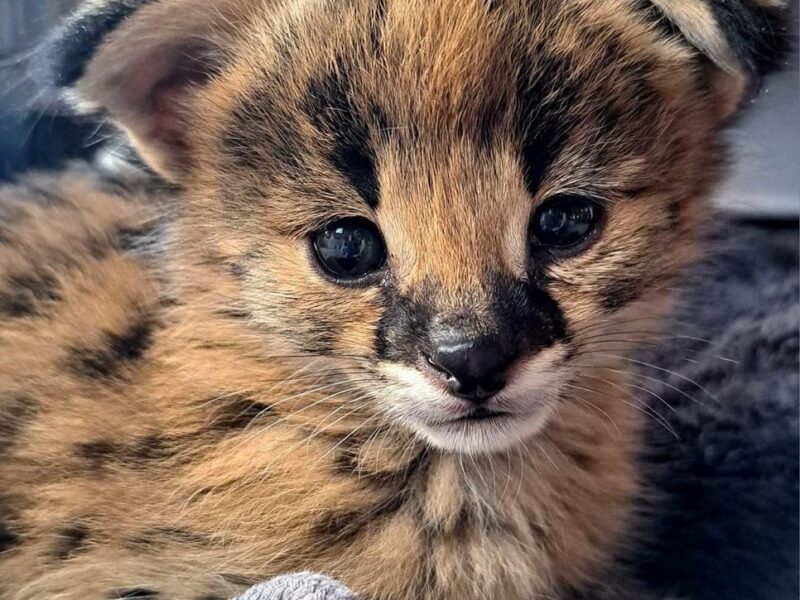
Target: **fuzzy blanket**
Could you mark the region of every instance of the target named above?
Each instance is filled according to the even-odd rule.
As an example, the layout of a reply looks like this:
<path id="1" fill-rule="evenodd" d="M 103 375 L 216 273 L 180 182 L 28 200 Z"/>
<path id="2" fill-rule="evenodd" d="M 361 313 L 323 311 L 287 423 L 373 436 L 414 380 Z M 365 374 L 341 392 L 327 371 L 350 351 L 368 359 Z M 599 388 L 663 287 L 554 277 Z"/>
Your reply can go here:
<path id="1" fill-rule="evenodd" d="M 663 421 L 650 423 L 646 472 L 650 485 L 662 493 L 663 503 L 649 508 L 652 531 L 647 532 L 649 547 L 633 549 L 625 558 L 651 588 L 694 600 L 796 600 L 798 596 L 798 398 L 798 342 L 800 326 L 800 292 L 798 288 L 798 230 L 795 222 L 729 223 L 712 241 L 713 253 L 690 275 L 669 338 L 642 360 L 652 365 L 642 370 L 642 385 L 664 400 L 647 397 L 650 407 Z M 284 576 L 252 589 L 239 600 L 355 600 L 355 596 L 339 584 L 313 573 Z"/>

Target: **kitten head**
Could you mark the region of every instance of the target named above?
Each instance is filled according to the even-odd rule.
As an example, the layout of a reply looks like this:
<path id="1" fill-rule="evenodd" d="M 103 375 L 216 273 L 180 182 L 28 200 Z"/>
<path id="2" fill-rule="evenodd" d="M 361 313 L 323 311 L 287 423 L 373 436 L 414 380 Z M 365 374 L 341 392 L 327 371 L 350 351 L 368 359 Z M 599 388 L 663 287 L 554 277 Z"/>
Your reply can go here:
<path id="1" fill-rule="evenodd" d="M 183 239 L 234 268 L 238 298 L 271 348 L 343 363 L 364 404 L 436 446 L 453 451 L 476 452 L 498 450 L 539 430 L 598 356 L 619 354 L 626 348 L 601 343 L 631 339 L 665 310 L 669 287 L 692 255 L 704 201 L 721 163 L 719 134 L 758 75 L 777 63 L 784 36 L 781 5 L 771 0 L 745 0 L 730 3 L 597 0 L 536 2 L 492 0 L 299 0 L 289 1 L 111 0 L 90 4 L 65 27 L 56 45 L 58 81 L 83 110 L 100 111 L 118 123 L 153 169 L 184 188 Z"/>

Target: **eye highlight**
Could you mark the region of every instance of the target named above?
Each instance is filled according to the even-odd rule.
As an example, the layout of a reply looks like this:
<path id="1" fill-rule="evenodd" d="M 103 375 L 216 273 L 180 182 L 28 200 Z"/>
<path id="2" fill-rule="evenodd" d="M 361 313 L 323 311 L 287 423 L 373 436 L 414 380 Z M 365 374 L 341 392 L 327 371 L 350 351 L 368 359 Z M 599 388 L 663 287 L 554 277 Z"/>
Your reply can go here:
<path id="1" fill-rule="evenodd" d="M 532 245 L 539 247 L 562 249 L 567 249 L 575 246 L 588 237 L 595 229 L 604 209 L 592 199 L 573 195 L 565 195 L 548 200 L 536 209 L 530 223 L 529 234 Z"/>
<path id="2" fill-rule="evenodd" d="M 380 232 L 374 224 L 364 218 L 347 218 L 332 222 L 312 235 L 311 241 L 315 258 L 325 272 L 331 277 L 337 280 L 347 282 L 361 279 L 381 269 L 386 261 L 386 247 Z"/>

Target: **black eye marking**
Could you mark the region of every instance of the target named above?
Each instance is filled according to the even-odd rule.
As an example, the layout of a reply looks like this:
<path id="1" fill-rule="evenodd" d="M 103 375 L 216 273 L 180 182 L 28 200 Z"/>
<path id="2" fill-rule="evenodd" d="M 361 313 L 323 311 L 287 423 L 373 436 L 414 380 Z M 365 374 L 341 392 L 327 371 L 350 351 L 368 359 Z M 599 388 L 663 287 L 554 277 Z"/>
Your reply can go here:
<path id="1" fill-rule="evenodd" d="M 569 74 L 574 71 L 566 59 L 550 55 L 545 47 L 540 47 L 533 50 L 538 58 L 536 66 L 521 74 L 517 81 L 517 102 L 516 117 L 518 129 L 522 132 L 521 149 L 521 158 L 526 187 L 531 197 L 536 194 L 547 170 L 557 158 L 566 144 L 571 132 L 573 121 L 562 107 L 574 105 L 580 84 Z"/>
<path id="2" fill-rule="evenodd" d="M 530 241 L 533 247 L 537 247 L 558 250 L 564 250 L 576 248 L 593 233 L 603 213 L 602 207 L 593 200 L 579 196 L 571 195 L 562 195 L 547 201 L 538 207 L 532 216 L 529 228 Z"/>
<path id="3" fill-rule="evenodd" d="M 386 248 L 381 235 L 376 226 L 366 219 L 358 218 L 349 218 L 333 222 L 312 235 L 311 241 L 315 257 L 327 275 L 340 282 L 355 281 L 363 279 L 367 276 L 380 270 L 386 262 Z"/>
<path id="4" fill-rule="evenodd" d="M 379 185 L 376 169 L 376 158 L 370 137 L 368 124 L 355 105 L 352 90 L 352 83 L 346 66 L 340 60 L 334 70 L 311 81 L 302 108 L 317 128 L 330 137 L 332 147 L 328 158 L 336 169 L 356 190 L 371 208 L 377 207 L 379 200 Z M 373 110 L 377 119 L 380 111 Z"/>

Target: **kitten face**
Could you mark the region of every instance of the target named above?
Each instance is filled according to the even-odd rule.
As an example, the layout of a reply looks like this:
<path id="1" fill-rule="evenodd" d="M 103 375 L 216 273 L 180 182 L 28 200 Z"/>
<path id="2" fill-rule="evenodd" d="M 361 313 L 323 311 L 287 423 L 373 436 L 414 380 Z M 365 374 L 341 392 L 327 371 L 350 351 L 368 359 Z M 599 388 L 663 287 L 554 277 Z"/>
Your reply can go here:
<path id="1" fill-rule="evenodd" d="M 613 331 L 614 323 L 660 313 L 664 292 L 690 253 L 696 203 L 715 172 L 714 115 L 702 101 L 704 90 L 691 53 L 657 35 L 643 19 L 558 3 L 514 6 L 473 1 L 453 4 L 290 3 L 277 30 L 254 26 L 231 67 L 204 91 L 196 118 L 206 120 L 193 140 L 201 157 L 194 170 L 204 197 L 194 207 L 205 220 L 210 197 L 214 207 L 215 236 L 228 240 L 253 322 L 288 349 L 345 360 L 361 356 L 352 379 L 374 408 L 443 449 L 468 452 L 499 450 L 538 430 L 568 392 L 586 350 L 583 332 Z"/>
<path id="2" fill-rule="evenodd" d="M 691 256 L 704 198 L 718 171 L 718 133 L 741 99 L 750 75 L 778 57 L 780 7 L 771 1 L 741 5 L 734 25 L 700 0 L 680 4 L 605 1 L 373 0 L 218 1 L 168 0 L 122 3 L 111 0 L 96 16 L 92 6 L 67 29 L 58 78 L 91 108 L 102 108 L 123 125 L 149 164 L 184 187 L 181 239 L 185 246 L 226 264 L 237 279 L 229 303 L 246 307 L 251 325 L 263 334 L 268 355 L 301 355 L 341 367 L 361 404 L 441 448 L 465 452 L 497 451 L 538 430 L 570 396 L 577 379 L 603 357 L 617 361 L 636 331 L 649 330 L 666 307 L 669 287 Z M 84 38 L 99 51 L 87 62 Z"/>

